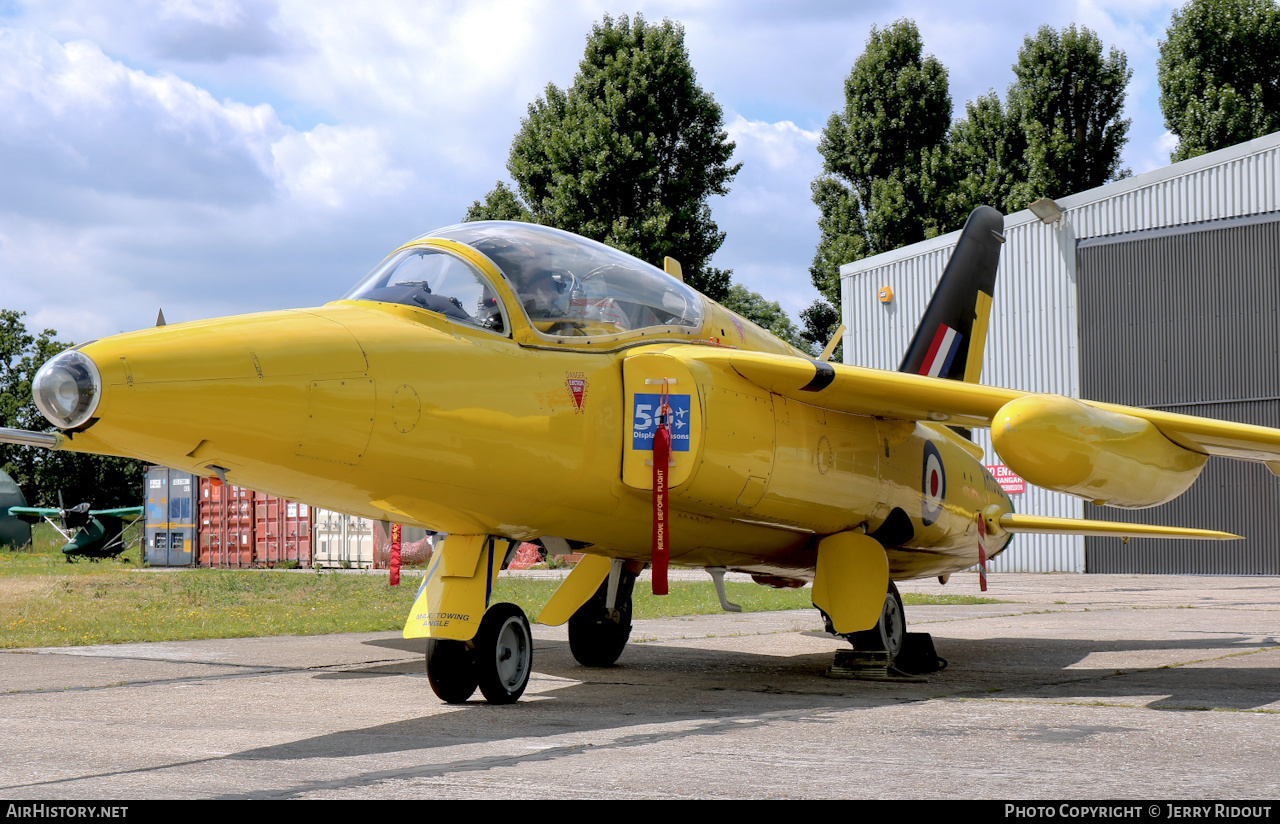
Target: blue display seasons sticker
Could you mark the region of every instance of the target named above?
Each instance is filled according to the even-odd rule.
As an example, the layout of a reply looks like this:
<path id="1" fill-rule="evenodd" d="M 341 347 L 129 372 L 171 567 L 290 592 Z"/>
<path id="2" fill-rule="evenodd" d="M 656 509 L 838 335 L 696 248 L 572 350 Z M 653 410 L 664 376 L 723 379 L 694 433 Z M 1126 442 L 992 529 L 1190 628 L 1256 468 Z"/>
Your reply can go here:
<path id="1" fill-rule="evenodd" d="M 632 446 L 634 450 L 652 451 L 654 437 L 658 427 L 661 402 L 661 394 L 635 394 L 633 423 Z M 671 394 L 668 398 L 671 414 L 672 451 L 689 451 L 689 428 L 691 417 L 691 407 L 690 396 Z"/>

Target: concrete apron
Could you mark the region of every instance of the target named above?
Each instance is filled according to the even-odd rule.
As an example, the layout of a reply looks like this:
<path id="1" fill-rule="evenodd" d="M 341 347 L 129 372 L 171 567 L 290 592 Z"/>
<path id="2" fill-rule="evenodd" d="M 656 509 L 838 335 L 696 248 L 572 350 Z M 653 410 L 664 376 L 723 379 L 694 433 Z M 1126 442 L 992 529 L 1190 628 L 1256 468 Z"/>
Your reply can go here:
<path id="1" fill-rule="evenodd" d="M 587 670 L 572 660 L 564 628 L 535 627 L 534 673 L 525 698 L 513 707 L 441 704 L 431 693 L 423 670 L 422 645 L 388 633 L 112 645 L 8 651 L 0 654 L 0 788 L 5 798 L 620 798 L 1277 798 L 1280 792 L 1274 742 L 1280 737 L 1280 578 L 1008 574 L 993 577 L 988 594 L 1002 604 L 906 607 L 909 629 L 930 632 L 949 667 L 918 685 L 835 680 L 823 676 L 841 642 L 823 634 L 816 610 L 638 621 L 618 667 Z M 948 583 L 908 582 L 902 592 L 979 595 L 975 575 Z"/>

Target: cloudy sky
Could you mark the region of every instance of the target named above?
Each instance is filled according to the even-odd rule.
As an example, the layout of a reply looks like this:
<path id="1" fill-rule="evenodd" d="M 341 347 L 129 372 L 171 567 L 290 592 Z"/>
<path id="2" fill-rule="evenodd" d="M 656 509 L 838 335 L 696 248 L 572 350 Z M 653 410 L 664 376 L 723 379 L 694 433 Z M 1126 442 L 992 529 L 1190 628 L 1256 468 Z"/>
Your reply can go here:
<path id="1" fill-rule="evenodd" d="M 866 3 L 744 0 L 629 3 L 365 0 L 361 3 L 288 0 L 44 0 L 32 3 L 0 0 L 0 308 L 26 311 L 29 329 L 52 328 L 75 342 L 152 325 L 160 306 L 170 322 L 322 303 L 343 294 L 390 249 L 418 234 L 460 220 L 468 205 L 506 176 L 506 152 L 527 106 L 549 84 L 570 85 L 591 25 L 609 13 L 679 20 L 701 85 L 719 101 L 742 168 L 729 195 L 712 201 L 714 217 L 729 237 L 713 262 L 796 315 L 817 296 L 806 274 L 818 235 L 808 185 L 821 169 L 816 144 L 825 119 L 842 104 L 842 83 L 871 29 L 905 17 L 917 21 L 927 49 L 947 67 L 956 115 L 979 93 L 1007 88 L 1021 39 L 1041 25 L 1085 25 L 1126 53 L 1133 72 L 1125 115 L 1133 121 L 1124 162 L 1135 174 L 1167 164 L 1171 145 L 1159 112 L 1155 68 L 1158 44 L 1178 3 L 1144 0 L 982 4 L 933 0 Z"/>

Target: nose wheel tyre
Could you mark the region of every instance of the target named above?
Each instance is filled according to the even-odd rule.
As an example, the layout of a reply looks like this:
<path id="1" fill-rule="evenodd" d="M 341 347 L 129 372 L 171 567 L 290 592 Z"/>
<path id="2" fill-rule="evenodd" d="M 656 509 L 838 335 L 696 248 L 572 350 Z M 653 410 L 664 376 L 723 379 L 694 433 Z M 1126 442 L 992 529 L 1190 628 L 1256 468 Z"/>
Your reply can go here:
<path id="1" fill-rule="evenodd" d="M 888 650 L 894 658 L 900 654 L 906 638 L 906 627 L 905 614 L 901 597 L 895 585 L 891 580 L 884 602 L 880 618 L 876 626 L 869 630 L 848 634 L 847 638 L 855 650 L 868 651 Z"/>
<path id="2" fill-rule="evenodd" d="M 531 674 L 533 645 L 529 623 L 523 611 L 514 604 L 500 603 L 492 606 L 486 611 L 476 636 L 473 640 L 475 675 L 480 690 L 488 702 L 494 704 L 507 704 L 515 702 L 524 692 Z"/>
<path id="3" fill-rule="evenodd" d="M 477 680 L 473 658 L 475 653 L 469 648 L 468 642 L 440 639 L 428 639 L 426 649 L 426 670 L 432 690 L 445 703 L 462 703 L 467 701 L 477 688 Z"/>

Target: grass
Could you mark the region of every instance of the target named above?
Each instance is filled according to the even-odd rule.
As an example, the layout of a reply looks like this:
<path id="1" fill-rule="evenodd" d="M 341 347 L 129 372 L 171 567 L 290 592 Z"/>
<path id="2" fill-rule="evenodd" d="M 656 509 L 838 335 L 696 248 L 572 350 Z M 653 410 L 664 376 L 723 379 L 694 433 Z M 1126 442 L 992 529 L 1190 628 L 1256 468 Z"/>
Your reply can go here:
<path id="1" fill-rule="evenodd" d="M 62 541 L 50 527 L 38 527 L 30 551 L 0 551 L 0 649 L 127 642 L 399 630 L 402 626 L 417 590 L 417 578 L 407 574 L 399 587 L 389 587 L 386 576 L 322 571 L 182 569 L 143 569 L 136 544 L 118 560 L 67 564 L 60 552 Z M 705 582 L 672 582 L 669 596 L 654 597 L 644 583 L 635 586 L 634 618 L 650 618 L 719 613 L 721 609 L 710 580 Z M 777 590 L 753 584 L 726 582 L 728 598 L 748 612 L 810 608 L 812 595 L 808 589 Z M 494 600 L 517 603 L 534 621 L 559 581 L 501 577 L 495 587 Z M 993 603 L 988 599 L 959 596 L 903 596 L 906 603 Z"/>
<path id="2" fill-rule="evenodd" d="M 995 599 L 978 596 L 964 595 L 931 595 L 911 593 L 901 593 L 904 606 L 925 605 L 975 605 L 1005 603 L 999 599 Z"/>

